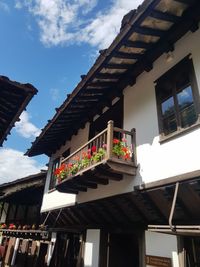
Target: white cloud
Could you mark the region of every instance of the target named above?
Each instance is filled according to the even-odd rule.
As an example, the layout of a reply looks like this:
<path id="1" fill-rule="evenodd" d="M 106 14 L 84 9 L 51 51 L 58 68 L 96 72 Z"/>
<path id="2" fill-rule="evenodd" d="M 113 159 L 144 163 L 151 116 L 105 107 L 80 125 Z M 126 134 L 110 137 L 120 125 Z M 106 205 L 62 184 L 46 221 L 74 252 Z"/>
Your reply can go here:
<path id="1" fill-rule="evenodd" d="M 3 1 L 0 0 L 0 11 L 2 9 L 4 11 L 9 12 L 10 10 L 9 6 L 8 5 L 8 4 Z"/>
<path id="2" fill-rule="evenodd" d="M 28 112 L 24 111 L 21 115 L 20 117 L 20 121 L 16 123 L 16 125 L 15 130 L 22 136 L 26 138 L 29 138 L 38 136 L 40 134 L 41 130 L 35 126 L 35 125 L 30 122 L 30 114 L 29 116 Z"/>
<path id="3" fill-rule="evenodd" d="M 8 148 L 1 148 L 0 151 L 0 184 L 7 182 L 12 181 L 19 178 L 25 177 L 29 175 L 38 173 L 43 167 L 38 162 L 33 159 L 23 155 L 23 152 Z"/>
<path id="4" fill-rule="evenodd" d="M 58 45 L 85 42 L 100 49 L 105 48 L 109 45 L 119 31 L 122 18 L 126 13 L 135 8 L 143 1 L 141 0 L 113 0 L 108 1 L 108 8 L 103 11 L 91 15 L 94 16 L 89 18 L 89 12 L 92 11 L 97 4 L 97 0 L 20 0 L 16 0 L 15 4 L 17 8 L 26 7 L 31 14 L 36 18 L 40 31 L 40 39 L 45 46 L 54 46 Z"/>
<path id="5" fill-rule="evenodd" d="M 137 8 L 138 6 L 142 1 L 140 0 L 116 0 L 118 1 L 113 1 L 113 4 L 110 9 L 105 12 L 98 13 L 95 19 L 83 29 L 82 34 L 80 37 L 82 41 L 88 42 L 90 45 L 99 47 L 100 49 L 107 48 L 111 43 L 118 33 L 120 29 L 122 17 L 131 10 Z"/>

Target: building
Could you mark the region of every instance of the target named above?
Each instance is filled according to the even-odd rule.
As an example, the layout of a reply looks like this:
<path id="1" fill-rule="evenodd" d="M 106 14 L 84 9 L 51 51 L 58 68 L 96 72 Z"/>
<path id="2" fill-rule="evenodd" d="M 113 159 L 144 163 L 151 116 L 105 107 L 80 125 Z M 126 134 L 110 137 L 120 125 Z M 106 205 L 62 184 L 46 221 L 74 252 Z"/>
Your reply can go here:
<path id="1" fill-rule="evenodd" d="M 0 185 L 0 192 L 1 196 L 0 199 L 1 203 L 0 216 L 0 221 L 1 225 L 0 230 L 1 237 L 0 238 L 0 253 L 3 266 L 16 266 L 21 267 L 30 266 L 45 266 L 45 259 L 51 238 L 51 234 L 46 231 L 41 225 L 42 223 L 40 213 L 46 176 L 46 171 L 42 171 L 41 173 L 36 174 L 7 183 Z"/>
<path id="2" fill-rule="evenodd" d="M 108 49 L 102 51 L 93 66 L 63 103 L 27 152 L 30 157 L 45 153 L 50 159 L 41 211 L 50 229 L 57 232 L 57 239 L 54 256 L 51 262 L 52 266 L 118 267 L 141 266 L 161 266 L 186 267 L 199 265 L 200 234 L 199 189 L 200 165 L 199 161 L 200 139 L 199 117 L 200 111 L 199 99 L 200 87 L 200 54 L 199 50 L 200 38 L 199 22 L 200 18 L 200 2 L 196 0 L 154 0 L 145 2 L 135 10 L 124 16 L 120 32 Z"/>
<path id="3" fill-rule="evenodd" d="M 30 84 L 23 84 L 13 81 L 9 80 L 8 78 L 4 76 L 0 76 L 0 146 L 2 146 L 3 142 L 7 139 L 7 135 L 9 135 L 11 130 L 15 123 L 16 122 L 18 121 L 20 116 L 22 112 L 26 107 L 33 96 L 37 93 L 37 89 L 35 88 Z"/>

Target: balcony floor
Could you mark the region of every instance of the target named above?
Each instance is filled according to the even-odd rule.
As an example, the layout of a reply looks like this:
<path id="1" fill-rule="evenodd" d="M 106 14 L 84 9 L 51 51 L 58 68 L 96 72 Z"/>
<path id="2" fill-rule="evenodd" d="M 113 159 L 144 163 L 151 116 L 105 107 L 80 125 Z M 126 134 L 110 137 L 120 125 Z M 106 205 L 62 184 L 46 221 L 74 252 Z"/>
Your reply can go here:
<path id="1" fill-rule="evenodd" d="M 56 189 L 60 192 L 70 193 L 77 194 L 80 192 L 78 191 L 87 192 L 88 188 L 96 189 L 98 186 L 98 184 L 104 185 L 108 185 L 110 180 L 120 181 L 124 178 L 123 174 L 132 176 L 136 175 L 136 167 L 133 162 L 126 161 L 115 158 L 110 158 L 112 159 L 102 161 L 79 172 L 75 175 L 65 179 L 56 186 Z"/>

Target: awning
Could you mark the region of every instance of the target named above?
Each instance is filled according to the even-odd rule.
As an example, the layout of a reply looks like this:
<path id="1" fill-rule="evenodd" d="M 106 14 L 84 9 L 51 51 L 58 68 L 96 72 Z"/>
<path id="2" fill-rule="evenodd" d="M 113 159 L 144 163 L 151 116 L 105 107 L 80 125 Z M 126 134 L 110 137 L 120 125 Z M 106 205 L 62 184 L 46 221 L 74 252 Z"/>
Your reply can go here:
<path id="1" fill-rule="evenodd" d="M 127 229 L 140 228 L 147 229 L 149 225 L 153 225 L 155 230 L 157 226 L 162 226 L 170 229 L 169 222 L 171 211 L 173 206 L 173 212 L 171 220 L 173 231 L 177 230 L 182 225 L 189 229 L 193 226 L 195 226 L 197 231 L 200 224 L 200 194 L 200 173 L 198 170 L 197 172 L 188 174 L 188 179 L 186 176 L 182 177 L 166 179 L 155 182 L 155 186 L 153 188 L 153 182 L 149 188 L 147 183 L 145 188 L 138 188 L 134 191 L 129 193 L 114 196 L 106 198 L 79 204 L 72 206 L 50 211 L 46 224 L 51 228 L 64 228 L 77 230 L 89 228 L 122 228 Z M 175 188 L 178 180 L 179 186 L 174 205 L 173 204 Z M 43 215 L 45 219 L 47 213 Z M 193 177 L 189 177 L 193 174 Z"/>

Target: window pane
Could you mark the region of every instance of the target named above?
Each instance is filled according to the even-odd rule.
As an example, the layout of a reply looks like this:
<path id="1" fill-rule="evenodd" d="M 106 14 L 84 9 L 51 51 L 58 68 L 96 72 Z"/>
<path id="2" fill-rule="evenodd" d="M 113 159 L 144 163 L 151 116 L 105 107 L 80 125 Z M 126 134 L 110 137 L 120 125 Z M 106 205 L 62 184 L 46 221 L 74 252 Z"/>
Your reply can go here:
<path id="1" fill-rule="evenodd" d="M 177 95 L 179 110 L 181 121 L 181 127 L 184 128 L 189 126 L 195 123 L 197 119 L 197 115 L 195 109 L 193 98 L 192 90 L 190 85 L 180 91 Z"/>
<path id="2" fill-rule="evenodd" d="M 171 133 L 177 130 L 177 126 L 175 113 L 174 100 L 172 96 L 171 97 L 161 103 L 162 114 L 163 122 L 163 126 L 164 134 L 166 135 Z"/>

